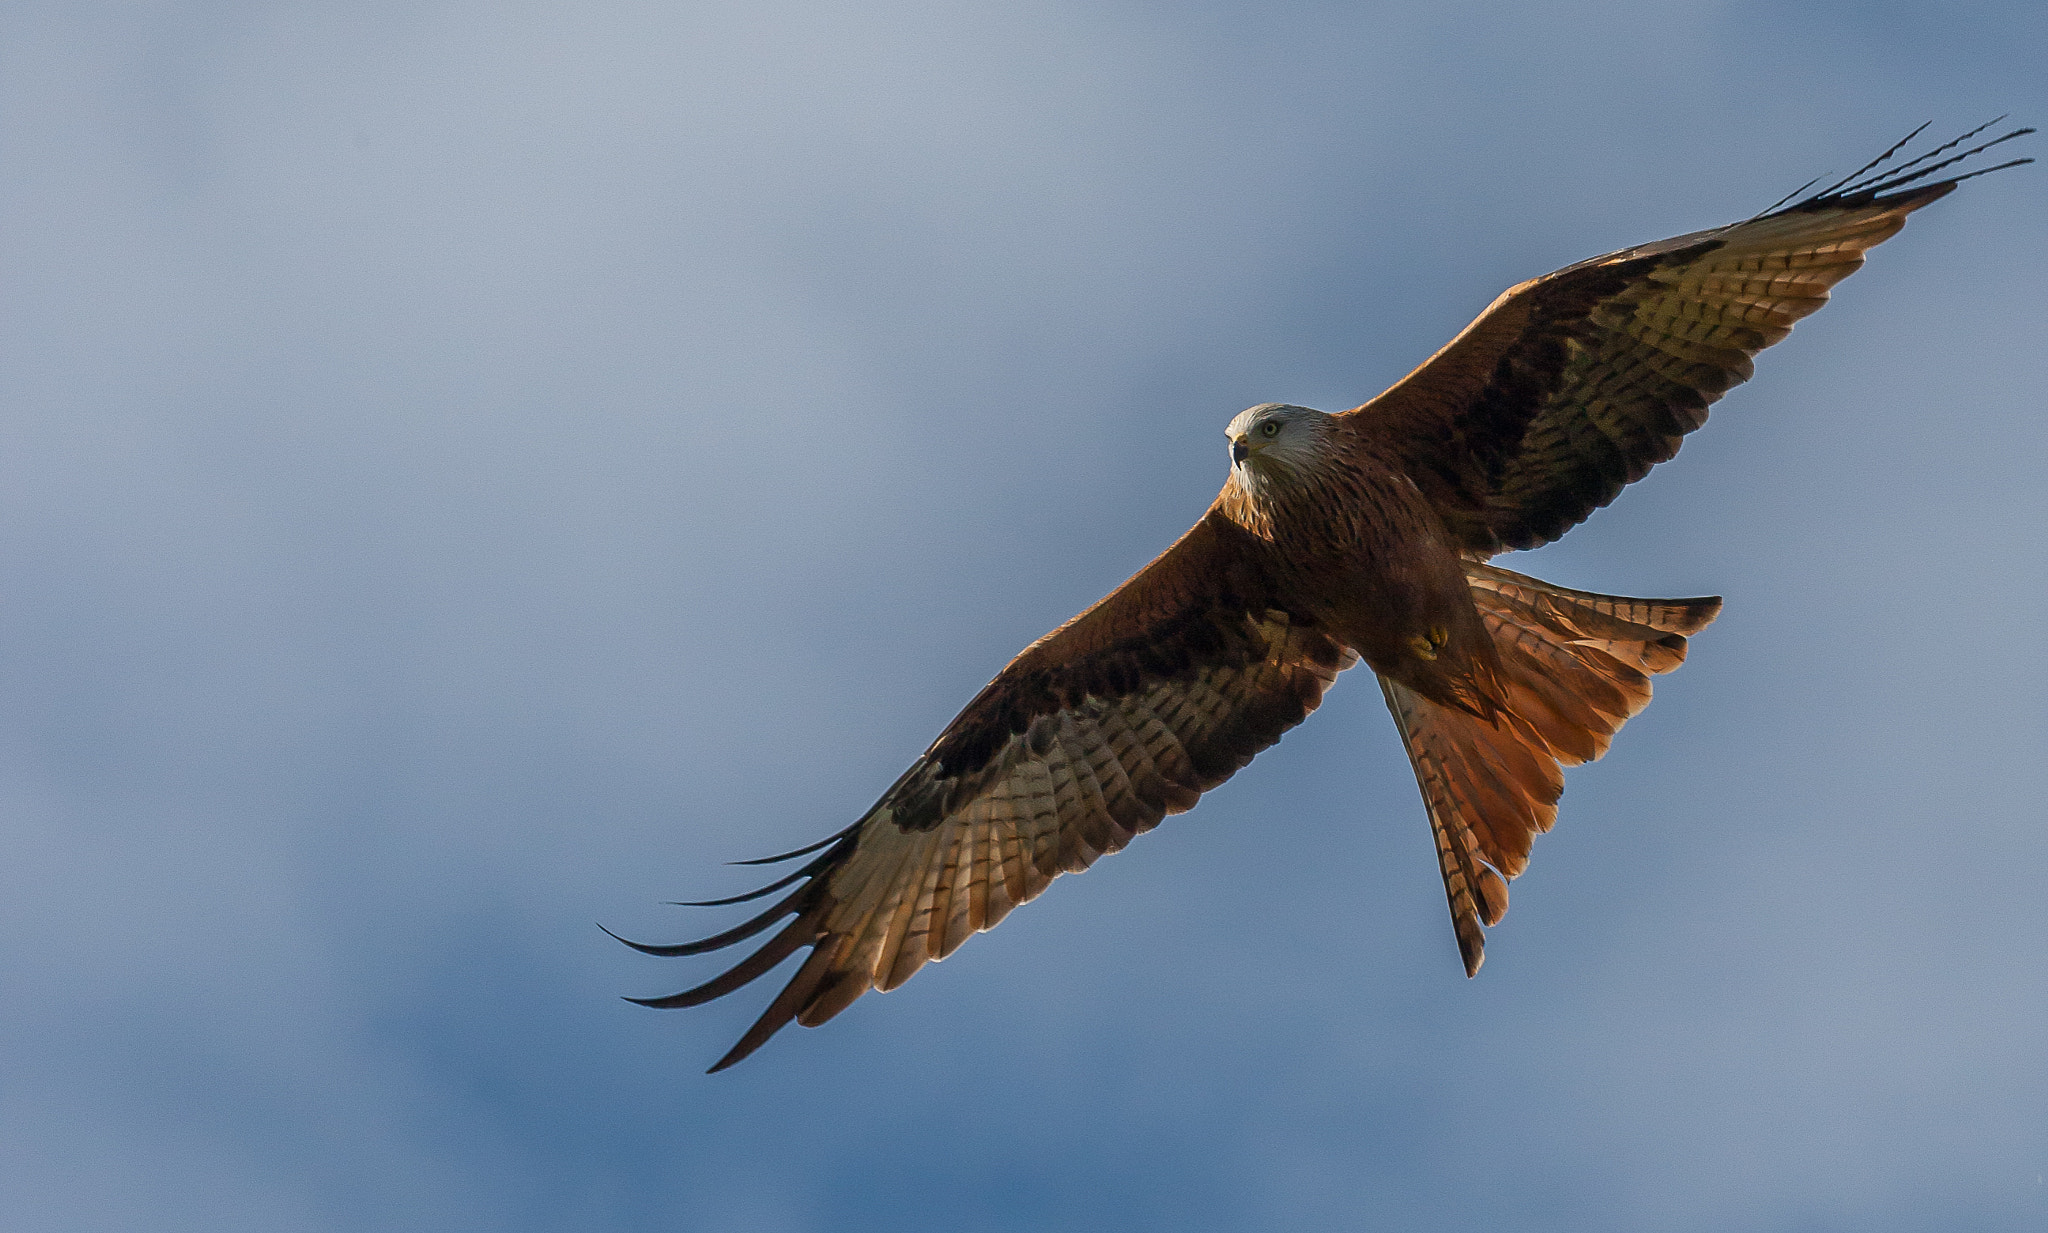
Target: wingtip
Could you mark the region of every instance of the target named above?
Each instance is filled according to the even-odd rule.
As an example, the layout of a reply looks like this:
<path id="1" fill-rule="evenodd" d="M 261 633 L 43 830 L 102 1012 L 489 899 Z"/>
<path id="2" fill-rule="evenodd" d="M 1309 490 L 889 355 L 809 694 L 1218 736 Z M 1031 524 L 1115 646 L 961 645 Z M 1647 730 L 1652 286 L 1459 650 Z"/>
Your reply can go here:
<path id="1" fill-rule="evenodd" d="M 620 936 L 598 922 L 597 927 L 609 937 L 639 952 L 658 957 L 676 957 L 699 953 L 694 944 L 685 944 L 680 946 L 644 944 Z"/>
<path id="2" fill-rule="evenodd" d="M 2031 161 L 2027 158 L 2010 160 L 1911 189 L 1906 186 L 1981 154 L 2005 142 L 2035 133 L 2032 127 L 2020 127 L 1943 159 L 1938 157 L 1967 142 L 2008 118 L 2002 115 L 1886 171 L 1842 185 L 1811 200 L 1819 203 L 1842 198 L 1892 206 L 1908 212 L 1947 195 L 1964 181 Z M 1863 170 L 1871 171 L 1910 140 L 1910 136 Z"/>
<path id="3" fill-rule="evenodd" d="M 782 1027 L 786 1025 L 789 1019 L 783 1019 L 770 1026 L 765 1026 L 771 1020 L 765 1015 L 715 1063 L 706 1070 L 705 1074 L 714 1074 L 732 1067 L 752 1054 Z"/>
<path id="4" fill-rule="evenodd" d="M 1759 218 L 1781 213 L 1876 205 L 1903 216 L 1947 196 L 1964 181 L 2033 161 L 2029 158 L 2014 159 L 1915 187 L 1909 186 L 2011 140 L 2035 133 L 2032 127 L 2020 127 L 1946 158 L 1940 157 L 2007 119 L 2003 115 L 1896 165 L 1885 167 L 1929 127 L 1924 123 L 1854 172 L 1811 194 L 1811 181 L 1754 217 Z"/>
<path id="5" fill-rule="evenodd" d="M 772 856 L 725 862 L 731 866 L 758 866 L 779 863 L 815 852 L 851 835 L 859 829 L 864 818 L 818 841 L 793 850 Z"/>
<path id="6" fill-rule="evenodd" d="M 610 938 L 642 953 L 663 957 L 671 957 L 675 948 L 640 943 L 623 937 L 610 930 L 600 922 L 595 925 Z"/>

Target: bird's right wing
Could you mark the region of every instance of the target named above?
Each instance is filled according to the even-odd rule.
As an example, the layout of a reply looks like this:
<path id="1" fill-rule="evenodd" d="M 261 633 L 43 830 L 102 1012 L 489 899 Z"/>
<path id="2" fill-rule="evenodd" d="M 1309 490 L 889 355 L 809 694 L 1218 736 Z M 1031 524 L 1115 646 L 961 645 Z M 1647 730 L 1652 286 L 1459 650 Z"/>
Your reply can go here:
<path id="1" fill-rule="evenodd" d="M 778 860 L 818 854 L 790 876 L 736 902 L 795 887 L 769 910 L 715 937 L 675 946 L 632 945 L 658 955 L 698 954 L 738 943 L 794 916 L 752 955 L 705 985 L 663 998 L 634 999 L 658 1008 L 695 1005 L 740 988 L 807 946 L 811 952 L 767 1010 L 713 1070 L 734 1065 L 790 1021 L 816 1027 L 870 989 L 892 989 L 1040 892 L 1062 872 L 1079 872 L 1172 813 L 1184 811 L 1312 711 L 1337 673 L 1357 660 L 1351 650 L 1279 606 L 1261 558 L 1266 547 L 1212 511 L 1173 547 L 1104 600 L 1024 651 L 979 695 L 866 815 L 844 832 Z"/>

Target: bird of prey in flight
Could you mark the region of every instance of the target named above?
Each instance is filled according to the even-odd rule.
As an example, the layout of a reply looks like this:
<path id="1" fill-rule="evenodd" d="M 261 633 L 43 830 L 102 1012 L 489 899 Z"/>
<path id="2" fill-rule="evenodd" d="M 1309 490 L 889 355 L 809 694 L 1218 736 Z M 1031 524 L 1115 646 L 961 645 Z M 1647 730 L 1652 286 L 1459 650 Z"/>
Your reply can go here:
<path id="1" fill-rule="evenodd" d="M 1721 606 L 1719 598 L 1635 599 L 1568 590 L 1495 566 L 1491 557 L 1555 540 L 1676 451 L 1722 393 L 1752 376 L 1752 356 L 1782 339 L 1913 212 L 1994 168 L 1929 179 L 2027 128 L 1949 156 L 1986 127 L 1883 171 L 1920 130 L 1844 180 L 1742 222 L 1595 257 L 1510 288 L 1446 346 L 1377 398 L 1337 415 L 1281 403 L 1249 408 L 1228 424 L 1230 473 L 1216 501 L 1184 536 L 1114 592 L 1018 654 L 855 824 L 809 847 L 751 864 L 811 858 L 770 886 L 705 907 L 787 893 L 750 920 L 696 943 L 633 946 L 654 956 L 695 956 L 775 931 L 740 963 L 693 990 L 635 1001 L 660 1009 L 696 1005 L 736 990 L 808 947 L 792 978 L 713 1071 L 741 1061 L 789 1021 L 816 1027 L 871 989 L 891 990 L 1043 890 L 1195 803 L 1312 712 L 1340 672 L 1363 659 L 1376 676 L 1418 778 L 1466 974 L 1474 975 L 1536 836 L 1553 825 L 1564 767 L 1596 759 Z"/>

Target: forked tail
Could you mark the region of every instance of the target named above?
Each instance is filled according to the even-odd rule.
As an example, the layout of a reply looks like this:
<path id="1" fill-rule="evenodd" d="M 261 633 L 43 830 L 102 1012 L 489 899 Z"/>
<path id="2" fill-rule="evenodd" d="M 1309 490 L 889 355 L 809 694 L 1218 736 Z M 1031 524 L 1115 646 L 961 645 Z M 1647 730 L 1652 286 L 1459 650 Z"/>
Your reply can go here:
<path id="1" fill-rule="evenodd" d="M 1551 828 L 1563 786 L 1561 768 L 1599 758 L 1617 730 L 1652 698 L 1649 677 L 1675 668 L 1685 659 L 1686 638 L 1712 621 L 1722 605 L 1720 598 L 1634 599 L 1565 589 L 1486 564 L 1468 563 L 1466 571 L 1473 599 L 1500 652 L 1505 711 L 1492 721 L 1436 704 L 1382 676 L 1381 687 L 1403 737 L 1429 813 L 1457 939 L 1468 977 L 1477 973 L 1484 959 L 1484 927 L 1498 923 L 1508 906 L 1507 882 L 1525 870 L 1533 837 Z"/>

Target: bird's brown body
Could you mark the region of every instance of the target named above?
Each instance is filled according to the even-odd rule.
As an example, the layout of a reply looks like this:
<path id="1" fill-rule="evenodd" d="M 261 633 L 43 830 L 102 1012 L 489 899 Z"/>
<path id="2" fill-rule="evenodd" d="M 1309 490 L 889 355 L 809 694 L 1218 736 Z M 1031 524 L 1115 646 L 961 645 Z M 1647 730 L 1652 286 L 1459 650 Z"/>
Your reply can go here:
<path id="1" fill-rule="evenodd" d="M 1498 657 L 1470 595 L 1461 555 L 1439 513 L 1389 450 L 1374 439 L 1371 421 L 1356 415 L 1326 416 L 1303 409 L 1299 420 L 1315 437 L 1316 464 L 1292 467 L 1268 483 L 1252 483 L 1236 468 L 1209 513 L 1251 534 L 1275 581 L 1278 606 L 1328 633 L 1358 654 L 1375 672 L 1439 703 L 1490 715 L 1495 703 Z"/>
<path id="2" fill-rule="evenodd" d="M 1905 187 L 1993 143 L 1912 172 L 1961 138 L 1882 176 L 1843 184 L 1741 223 L 1594 258 L 1508 290 L 1447 346 L 1376 399 L 1337 416 L 1275 403 L 1245 411 L 1230 424 L 1232 472 L 1216 502 L 1180 540 L 1109 596 L 1019 653 L 853 827 L 775 861 L 816 854 L 774 885 L 724 904 L 790 891 L 754 919 L 701 942 L 637 948 L 658 955 L 703 954 L 783 926 L 745 960 L 706 984 L 644 1004 L 692 1006 L 741 987 L 805 948 L 810 954 L 755 1024 L 713 1069 L 738 1062 L 786 1023 L 821 1024 L 870 989 L 890 990 L 1045 888 L 1193 804 L 1311 712 L 1339 673 L 1361 659 L 1376 673 L 1422 789 L 1464 968 L 1473 975 L 1536 836 L 1552 826 L 1566 767 L 1596 758 L 1719 609 L 1719 599 L 1638 600 L 1562 589 L 1488 564 L 1497 553 L 1552 541 L 1675 452 L 1717 397 L 1751 375 L 1751 356 L 1781 339 L 1913 211 L 1949 193 L 1963 177 Z"/>

